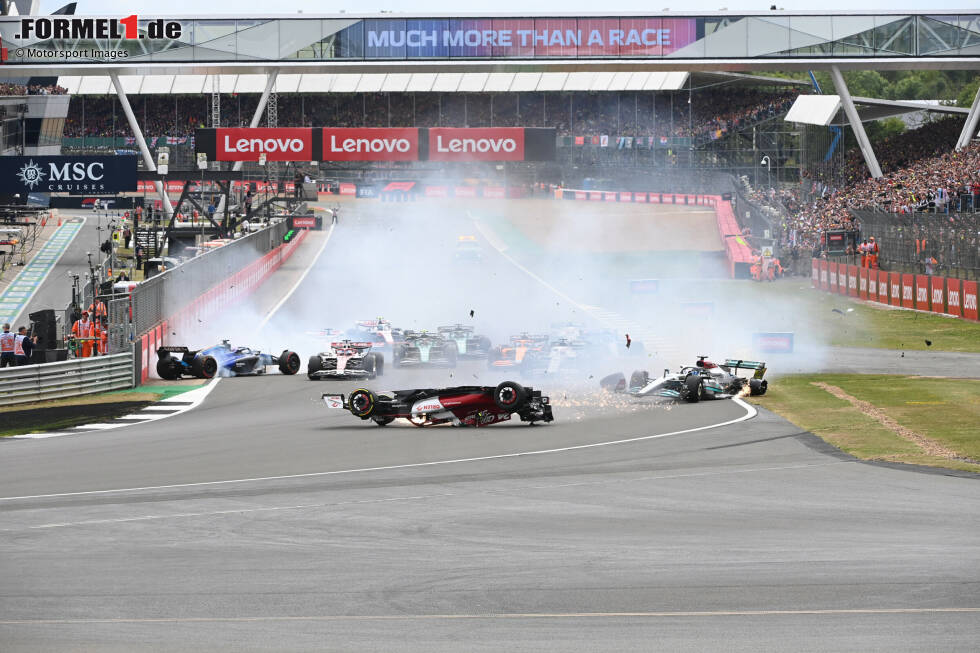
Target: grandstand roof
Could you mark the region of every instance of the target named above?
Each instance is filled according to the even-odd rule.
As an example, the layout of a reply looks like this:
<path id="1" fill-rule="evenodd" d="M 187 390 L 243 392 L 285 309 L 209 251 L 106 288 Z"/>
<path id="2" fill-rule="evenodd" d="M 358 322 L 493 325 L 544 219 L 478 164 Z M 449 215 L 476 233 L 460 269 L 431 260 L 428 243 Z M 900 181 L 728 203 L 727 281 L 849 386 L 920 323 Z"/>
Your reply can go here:
<path id="1" fill-rule="evenodd" d="M 569 73 L 508 72 L 494 73 L 389 73 L 367 74 L 279 74 L 275 90 L 280 93 L 439 92 L 489 92 L 650 91 L 668 91 L 686 89 L 690 79 L 694 89 L 722 84 L 759 85 L 807 85 L 805 81 L 726 73 L 696 73 L 693 78 L 687 72 L 611 72 L 592 71 Z M 139 75 L 121 76 L 120 80 L 127 94 L 192 94 L 211 93 L 212 75 L 197 75 Z M 84 95 L 104 95 L 114 93 L 110 78 L 104 75 L 88 76 L 63 76 L 58 78 L 58 85 L 68 89 L 69 93 Z M 220 93 L 262 93 L 266 83 L 266 74 L 217 75 Z"/>
<path id="2" fill-rule="evenodd" d="M 874 121 L 889 117 L 924 111 L 938 113 L 960 115 L 965 117 L 970 113 L 968 108 L 951 106 L 925 101 L 905 101 L 889 100 L 861 97 L 852 97 L 862 122 Z M 840 95 L 801 95 L 796 100 L 786 116 L 785 121 L 825 126 L 850 124 L 843 110 Z"/>

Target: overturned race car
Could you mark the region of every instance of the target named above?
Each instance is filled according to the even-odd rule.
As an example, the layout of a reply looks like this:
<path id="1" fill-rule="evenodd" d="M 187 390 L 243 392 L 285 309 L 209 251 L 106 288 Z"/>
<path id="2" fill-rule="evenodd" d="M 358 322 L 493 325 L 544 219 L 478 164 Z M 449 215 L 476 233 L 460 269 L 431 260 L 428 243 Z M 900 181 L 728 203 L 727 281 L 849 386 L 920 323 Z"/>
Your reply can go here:
<path id="1" fill-rule="evenodd" d="M 371 420 L 383 427 L 400 417 L 419 427 L 443 424 L 458 426 L 485 426 L 509 420 L 515 414 L 524 422 L 530 423 L 554 421 L 549 398 L 537 390 L 507 380 L 495 386 L 462 386 L 438 389 L 416 389 L 377 393 L 367 389 L 358 389 L 345 398 L 344 394 L 323 394 L 322 398 L 328 408 L 347 410 L 363 420 Z"/>
<path id="2" fill-rule="evenodd" d="M 763 378 L 767 368 L 764 362 L 748 361 L 740 359 L 726 359 L 725 363 L 719 365 L 707 360 L 707 356 L 699 356 L 695 366 L 683 366 L 677 374 L 665 369 L 662 377 L 652 379 L 647 371 L 634 371 L 628 385 L 622 372 L 602 378 L 600 382 L 601 387 L 611 392 L 623 392 L 636 396 L 655 396 L 679 399 L 692 403 L 707 399 L 722 399 L 736 397 L 747 393 L 753 396 L 761 396 L 767 392 L 768 382 Z M 738 370 L 755 370 L 751 378 L 739 376 Z"/>
<path id="3" fill-rule="evenodd" d="M 314 380 L 325 378 L 365 378 L 372 379 L 382 375 L 384 368 L 384 359 L 381 353 L 371 351 L 373 343 L 367 342 L 355 342 L 347 340 L 331 343 L 329 350 L 309 357 L 307 373 L 309 379 Z"/>
<path id="4" fill-rule="evenodd" d="M 165 380 L 178 380 L 183 376 L 192 376 L 197 378 L 208 379 L 218 376 L 239 376 L 264 374 L 268 366 L 277 366 L 282 374 L 293 375 L 299 371 L 301 364 L 299 356 L 296 352 L 285 350 L 278 356 L 268 354 L 246 347 L 232 347 L 226 339 L 221 344 L 198 350 L 191 350 L 185 346 L 164 346 L 157 349 L 158 360 L 156 370 L 159 377 Z"/>

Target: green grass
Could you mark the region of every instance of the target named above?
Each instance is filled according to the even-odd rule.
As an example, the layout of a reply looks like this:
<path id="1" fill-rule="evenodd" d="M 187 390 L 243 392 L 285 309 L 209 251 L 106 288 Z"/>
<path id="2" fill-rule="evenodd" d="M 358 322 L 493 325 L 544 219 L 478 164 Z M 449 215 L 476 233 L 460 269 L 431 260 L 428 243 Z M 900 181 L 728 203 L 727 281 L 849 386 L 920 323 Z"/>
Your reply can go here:
<path id="1" fill-rule="evenodd" d="M 895 433 L 847 402 L 811 384 L 821 382 L 839 387 L 849 394 L 874 405 L 900 424 L 953 450 L 961 457 L 980 462 L 980 380 L 944 379 L 881 375 L 824 374 L 781 377 L 773 382 L 767 394 L 752 401 L 782 416 L 798 426 L 815 434 L 844 451 L 862 459 L 898 462 L 980 472 L 980 464 L 925 454 L 918 446 Z"/>

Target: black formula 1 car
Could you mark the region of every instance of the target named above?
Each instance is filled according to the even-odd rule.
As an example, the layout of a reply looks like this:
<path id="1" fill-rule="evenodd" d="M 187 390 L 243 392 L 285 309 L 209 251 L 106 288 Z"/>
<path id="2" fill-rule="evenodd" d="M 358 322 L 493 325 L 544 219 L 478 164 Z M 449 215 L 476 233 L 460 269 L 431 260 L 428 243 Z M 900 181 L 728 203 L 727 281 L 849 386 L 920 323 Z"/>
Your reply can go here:
<path id="1" fill-rule="evenodd" d="M 679 399 L 692 403 L 715 398 L 721 399 L 735 397 L 747 392 L 753 396 L 761 396 L 767 392 L 768 382 L 763 378 L 767 369 L 765 362 L 749 361 L 738 359 L 726 359 L 725 363 L 719 365 L 707 360 L 707 356 L 699 356 L 695 365 L 681 367 L 678 373 L 672 373 L 665 369 L 662 377 L 651 378 L 648 372 L 640 370 L 633 372 L 628 385 L 622 373 L 606 376 L 600 382 L 601 387 L 612 392 L 624 392 L 637 396 L 655 396 Z M 741 370 L 754 370 L 752 378 L 741 377 L 737 373 Z"/>
<path id="2" fill-rule="evenodd" d="M 293 375 L 299 371 L 301 364 L 298 354 L 286 349 L 278 356 L 271 355 L 246 347 L 232 347 L 226 339 L 221 344 L 199 350 L 191 350 L 184 346 L 165 346 L 158 348 L 157 374 L 164 380 L 179 380 L 183 375 L 206 379 L 216 376 L 236 376 L 264 374 L 267 366 L 277 366 L 282 374 Z M 181 354 L 177 358 L 174 354 Z"/>
<path id="3" fill-rule="evenodd" d="M 377 393 L 367 389 L 358 389 L 345 398 L 344 394 L 323 394 L 322 398 L 328 408 L 347 410 L 363 420 L 373 420 L 378 426 L 385 426 L 396 419 L 403 418 L 418 427 L 442 424 L 451 424 L 457 426 L 485 426 L 508 420 L 516 413 L 522 421 L 530 423 L 554 421 L 549 398 L 537 390 L 507 380 L 495 386 L 462 386 L 438 389 L 416 389 Z"/>
<path id="4" fill-rule="evenodd" d="M 404 341 L 395 343 L 393 347 L 392 363 L 396 367 L 421 366 L 430 366 L 456 368 L 459 353 L 456 341 L 435 333 L 424 331 L 404 331 Z"/>

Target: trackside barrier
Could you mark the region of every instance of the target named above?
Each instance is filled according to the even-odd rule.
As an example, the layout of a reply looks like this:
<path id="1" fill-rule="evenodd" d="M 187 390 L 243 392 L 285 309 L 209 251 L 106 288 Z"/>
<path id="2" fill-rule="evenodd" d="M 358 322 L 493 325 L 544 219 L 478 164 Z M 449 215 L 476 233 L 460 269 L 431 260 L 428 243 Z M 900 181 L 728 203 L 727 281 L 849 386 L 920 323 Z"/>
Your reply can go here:
<path id="1" fill-rule="evenodd" d="M 138 384 L 146 383 L 155 368 L 157 360 L 156 349 L 165 343 L 167 333 L 172 330 L 185 334 L 193 331 L 198 323 L 217 311 L 238 301 L 255 290 L 290 257 L 309 232 L 303 229 L 292 241 L 277 247 L 230 276 L 214 285 L 184 307 L 143 334 L 138 341 Z"/>
<path id="2" fill-rule="evenodd" d="M 980 321 L 977 304 L 978 282 L 940 276 L 908 274 L 871 269 L 864 269 L 814 258 L 811 262 L 811 286 L 822 291 L 889 305 L 965 318 L 974 321 Z"/>
<path id="3" fill-rule="evenodd" d="M 750 269 L 754 261 L 753 252 L 743 237 L 732 209 L 730 201 L 722 201 L 720 196 L 684 196 L 686 200 L 689 197 L 696 201 L 700 197 L 706 197 L 714 206 L 719 234 L 724 242 L 729 266 L 729 273 L 732 278 L 741 278 L 748 279 L 751 275 Z"/>
<path id="4" fill-rule="evenodd" d="M 0 406 L 23 404 L 44 400 L 65 398 L 129 388 L 133 387 L 134 371 L 134 356 L 132 352 L 111 355 L 0 369 Z"/>

